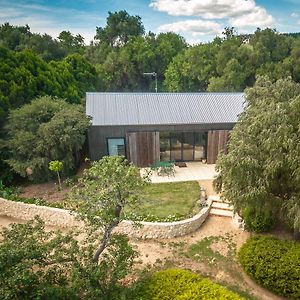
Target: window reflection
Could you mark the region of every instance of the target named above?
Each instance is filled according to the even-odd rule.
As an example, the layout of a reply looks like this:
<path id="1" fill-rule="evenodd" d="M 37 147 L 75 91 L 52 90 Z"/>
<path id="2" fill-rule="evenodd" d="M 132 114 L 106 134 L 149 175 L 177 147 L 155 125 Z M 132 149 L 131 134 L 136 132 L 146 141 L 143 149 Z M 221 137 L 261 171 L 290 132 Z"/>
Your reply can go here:
<path id="1" fill-rule="evenodd" d="M 206 146 L 207 134 L 202 132 L 160 132 L 160 161 L 168 161 L 172 160 L 177 161 L 186 161 L 201 160 L 206 158 Z"/>
<path id="2" fill-rule="evenodd" d="M 170 134 L 167 132 L 160 132 L 159 137 L 160 135 L 160 160 L 163 161 L 170 161 Z"/>

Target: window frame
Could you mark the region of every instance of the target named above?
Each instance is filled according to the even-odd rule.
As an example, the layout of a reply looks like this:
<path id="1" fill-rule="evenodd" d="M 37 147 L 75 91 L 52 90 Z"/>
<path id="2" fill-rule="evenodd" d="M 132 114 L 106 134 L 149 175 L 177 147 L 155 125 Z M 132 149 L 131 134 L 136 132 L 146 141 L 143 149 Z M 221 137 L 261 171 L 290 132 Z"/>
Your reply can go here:
<path id="1" fill-rule="evenodd" d="M 123 139 L 124 143 L 124 150 L 125 158 L 127 158 L 127 154 L 126 147 L 127 149 L 126 145 L 126 141 L 125 137 L 106 137 L 106 142 L 107 154 L 108 156 L 112 156 L 114 155 L 110 155 L 109 152 L 109 140 L 122 139 Z"/>

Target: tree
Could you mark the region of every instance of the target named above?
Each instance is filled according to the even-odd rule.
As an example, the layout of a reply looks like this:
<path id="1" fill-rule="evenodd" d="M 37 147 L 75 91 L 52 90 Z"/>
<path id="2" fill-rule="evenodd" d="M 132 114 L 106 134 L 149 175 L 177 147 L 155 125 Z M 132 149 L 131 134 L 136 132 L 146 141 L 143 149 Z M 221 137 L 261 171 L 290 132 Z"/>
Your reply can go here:
<path id="1" fill-rule="evenodd" d="M 76 103 L 80 103 L 86 92 L 95 90 L 96 80 L 97 77 L 95 68 L 85 59 L 79 54 L 74 54 L 67 57 L 63 60 L 59 62 L 46 63 L 36 54 L 31 51 L 25 50 L 18 52 L 14 52 L 0 46 L 0 54 L 1 58 L 0 67 L 0 140 L 7 136 L 3 129 L 4 122 L 5 123 L 10 109 L 14 109 L 28 103 L 38 96 L 50 95 L 65 98 L 67 102 Z M 2 142 L 0 147 L 0 179 L 8 183 L 12 180 L 13 175 L 11 170 L 4 160 L 9 158 L 8 150 Z"/>
<path id="2" fill-rule="evenodd" d="M 31 33 L 29 25 L 21 26 L 14 26 L 7 23 L 2 24 L 4 25 L 0 25 L 0 45 L 14 51 L 30 50 L 39 56 L 39 57 L 48 62 L 52 60 L 58 61 L 70 54 L 77 53 L 83 54 L 85 48 L 84 41 L 83 37 L 79 34 L 75 35 L 68 31 L 63 31 L 59 34 L 58 39 L 53 39 L 49 34 L 45 34 Z"/>
<path id="3" fill-rule="evenodd" d="M 85 47 L 84 42 L 84 38 L 79 34 L 78 33 L 75 37 L 70 31 L 63 31 L 59 34 L 58 39 L 63 47 L 66 48 L 69 54 L 74 53 L 83 53 Z"/>
<path id="4" fill-rule="evenodd" d="M 220 77 L 212 77 L 210 78 L 210 82 L 207 89 L 210 92 L 227 92 L 225 91 L 232 92 L 240 92 L 244 90 L 245 86 L 244 84 L 245 80 L 245 73 L 242 67 L 237 60 L 237 59 L 232 58 L 234 59 L 229 60 L 224 69 L 224 74 Z"/>
<path id="5" fill-rule="evenodd" d="M 53 61 L 49 63 L 54 72 L 55 76 L 53 84 L 54 86 L 54 90 L 51 94 L 59 97 L 64 98 L 71 103 L 79 103 L 84 96 L 87 91 L 93 91 L 95 90 L 97 74 L 96 76 L 96 70 L 82 55 L 78 54 L 71 54 L 62 60 L 58 62 Z"/>
<path id="6" fill-rule="evenodd" d="M 300 231 L 300 187 L 300 132 L 299 128 L 300 118 L 300 84 L 295 83 L 289 78 L 279 80 L 273 84 L 267 77 L 259 77 L 254 87 L 246 90 L 246 110 L 240 117 L 238 122 L 231 133 L 228 149 L 228 154 L 219 156 L 216 169 L 220 172 L 214 184 L 219 191 L 223 188 L 223 194 L 234 206 L 235 210 L 242 214 L 246 208 L 251 207 L 255 209 L 257 213 L 262 215 L 267 212 L 273 215 L 277 213 L 276 209 L 278 208 L 284 221 L 290 224 L 296 233 Z"/>
<path id="7" fill-rule="evenodd" d="M 113 12 L 108 12 L 107 23 L 104 28 L 97 26 L 95 39 L 100 41 L 100 43 L 106 43 L 112 46 L 119 46 L 123 45 L 127 43 L 130 37 L 135 36 L 144 35 L 144 27 L 139 16 L 131 16 L 124 10 L 121 11 L 112 13 Z"/>
<path id="8" fill-rule="evenodd" d="M 74 299 L 76 298 L 68 283 L 68 274 L 70 274 L 72 263 L 76 258 L 79 248 L 77 243 L 70 234 L 64 235 L 54 231 L 45 232 L 44 228 L 44 224 L 38 217 L 26 224 L 14 224 L 9 228 L 4 229 L 1 233 L 3 238 L 0 244 L 0 288 L 1 298 L 6 300 L 21 299 Z"/>
<path id="9" fill-rule="evenodd" d="M 184 92 L 188 91 L 192 92 L 199 91 L 206 91 L 210 78 L 216 74 L 216 55 L 221 41 L 217 39 L 210 44 L 197 45 L 189 48 L 179 53 L 172 61 L 169 65 L 165 73 L 165 78 L 164 85 L 169 92 Z"/>
<path id="10" fill-rule="evenodd" d="M 126 207 L 131 207 L 137 205 L 141 189 L 145 184 L 145 178 L 141 178 L 137 167 L 129 164 L 127 160 L 120 156 L 105 156 L 100 161 L 92 163 L 91 168 L 85 170 L 83 178 L 79 179 L 79 184 L 73 190 L 71 196 L 71 202 L 79 217 L 95 230 L 103 230 L 103 237 L 94 255 L 94 261 L 98 261 L 100 256 L 110 243 L 111 235 L 114 228 L 124 219 L 123 210 Z"/>
<path id="11" fill-rule="evenodd" d="M 103 300 L 118 299 L 123 299 L 124 290 L 119 281 L 124 278 L 132 268 L 135 259 L 137 254 L 129 244 L 127 236 L 117 235 L 112 238 L 106 252 L 101 256 L 101 260 L 95 262 L 91 259 L 95 250 L 95 240 L 86 232 L 68 232 L 63 234 L 57 231 L 45 231 L 45 224 L 39 217 L 24 224 L 14 224 L 9 228 L 4 229 L 1 233 L 0 250 L 0 290 L 1 298 L 6 300 L 25 299 L 55 299 L 59 300 L 70 299 L 99 299 Z"/>
<path id="12" fill-rule="evenodd" d="M 62 100 L 48 96 L 44 96 L 36 99 L 19 109 L 10 111 L 6 128 L 8 135 L 8 140 L 5 142 L 10 153 L 10 157 L 7 161 L 14 171 L 24 177 L 28 177 L 33 180 L 47 180 L 51 177 L 51 173 L 48 167 L 50 161 L 57 160 L 63 162 L 63 169 L 64 173 L 70 173 L 75 167 L 74 153 L 78 152 L 82 147 L 85 140 L 85 133 L 89 125 L 89 119 L 85 114 L 81 106 L 69 104 Z"/>
<path id="13" fill-rule="evenodd" d="M 0 37 L 1 45 L 4 46 L 9 49 L 13 50 L 17 50 L 18 47 L 26 38 L 31 36 L 30 28 L 28 25 L 22 26 L 13 26 L 6 22 L 2 25 L 0 27 Z"/>
<path id="14" fill-rule="evenodd" d="M 50 161 L 49 164 L 49 170 L 54 171 L 52 172 L 56 172 L 58 180 L 59 188 L 59 190 L 62 190 L 61 180 L 60 177 L 60 173 L 58 173 L 62 170 L 63 166 L 63 163 L 57 160 L 53 161 Z"/>

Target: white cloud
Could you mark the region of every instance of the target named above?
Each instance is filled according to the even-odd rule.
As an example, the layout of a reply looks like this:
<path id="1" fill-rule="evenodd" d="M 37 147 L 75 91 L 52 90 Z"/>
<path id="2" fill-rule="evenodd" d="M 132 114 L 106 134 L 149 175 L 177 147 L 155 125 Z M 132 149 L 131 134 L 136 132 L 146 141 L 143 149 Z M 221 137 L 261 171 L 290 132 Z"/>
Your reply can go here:
<path id="1" fill-rule="evenodd" d="M 291 15 L 291 17 L 296 18 L 300 17 L 299 16 L 299 13 L 295 12 L 294 11 Z"/>
<path id="2" fill-rule="evenodd" d="M 199 16 L 203 18 L 210 19 L 225 18 L 239 16 L 252 11 L 256 6 L 255 0 L 189 0 L 152 0 L 149 6 L 159 11 L 166 12 L 171 15 L 178 16 Z"/>
<path id="3" fill-rule="evenodd" d="M 250 13 L 246 14 L 233 18 L 229 18 L 229 23 L 233 26 L 239 28 L 248 28 L 255 27 L 253 28 L 262 27 L 268 27 L 273 25 L 274 24 L 274 20 L 272 16 L 268 14 L 266 10 L 260 6 L 256 6 Z"/>
<path id="4" fill-rule="evenodd" d="M 275 22 L 273 18 L 266 10 L 266 9 L 256 4 L 255 0 L 153 0 L 149 6 L 159 11 L 166 12 L 170 15 L 177 16 L 187 16 L 200 17 L 203 19 L 220 19 L 229 25 L 242 30 L 259 27 L 262 28 L 272 26 Z M 194 35 L 201 35 L 202 29 L 204 33 L 208 28 L 202 20 L 194 21 L 190 20 L 188 21 L 183 21 L 175 23 L 163 25 L 159 28 L 174 28 L 174 31 L 179 32 L 190 32 Z M 219 31 L 218 23 L 211 24 L 211 31 L 215 33 L 215 32 Z"/>
<path id="5" fill-rule="evenodd" d="M 188 20 L 184 21 L 181 21 L 168 24 L 161 25 L 158 29 L 158 31 L 162 32 L 166 32 L 171 31 L 177 33 L 183 33 L 191 35 L 193 37 L 203 36 L 208 35 L 216 35 L 221 33 L 222 31 L 222 26 L 218 23 L 213 21 L 197 20 Z"/>

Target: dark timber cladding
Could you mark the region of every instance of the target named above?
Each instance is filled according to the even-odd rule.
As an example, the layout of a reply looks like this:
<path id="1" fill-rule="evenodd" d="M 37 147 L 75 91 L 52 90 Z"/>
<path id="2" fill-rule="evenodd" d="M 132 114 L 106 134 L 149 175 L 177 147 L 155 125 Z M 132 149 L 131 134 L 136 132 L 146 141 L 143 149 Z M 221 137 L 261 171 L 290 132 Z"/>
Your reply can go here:
<path id="1" fill-rule="evenodd" d="M 229 136 L 229 130 L 210 130 L 208 131 L 207 152 L 207 162 L 208 164 L 212 164 L 216 163 L 217 158 L 218 154 L 222 151 L 227 152 L 227 144 Z"/>
<path id="2" fill-rule="evenodd" d="M 137 166 L 144 167 L 148 166 L 159 160 L 160 153 L 159 150 L 159 132 L 131 132 L 126 134 L 127 158 Z"/>

